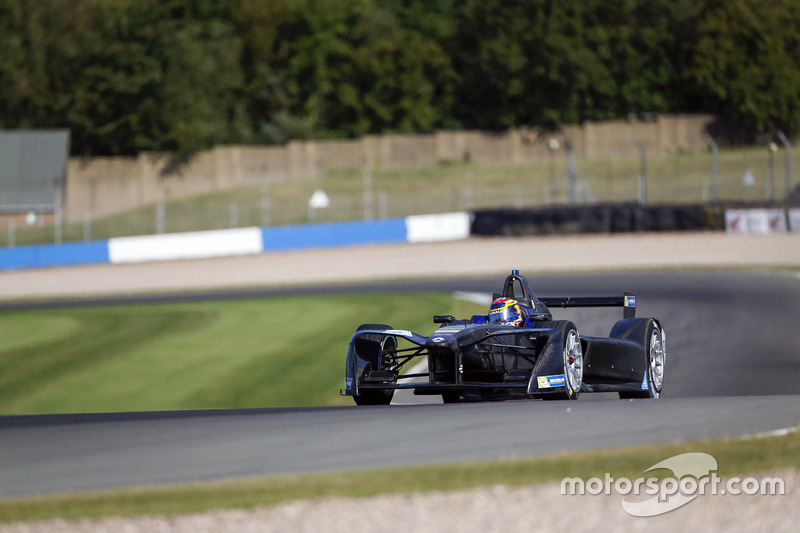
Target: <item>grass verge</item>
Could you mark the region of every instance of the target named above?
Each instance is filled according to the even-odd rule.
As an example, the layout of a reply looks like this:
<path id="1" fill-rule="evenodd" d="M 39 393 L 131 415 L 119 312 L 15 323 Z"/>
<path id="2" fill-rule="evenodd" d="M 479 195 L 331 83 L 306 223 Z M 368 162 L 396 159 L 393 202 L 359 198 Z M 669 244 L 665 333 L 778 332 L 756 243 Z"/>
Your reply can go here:
<path id="1" fill-rule="evenodd" d="M 104 305 L 0 312 L 0 415 L 232 408 L 350 405 L 353 400 L 337 395 L 343 383 L 345 357 L 350 337 L 361 323 L 383 323 L 425 333 L 434 330 L 433 314 L 452 314 L 462 317 L 485 311 L 482 306 L 454 298 L 451 294 L 418 292 L 402 294 L 376 293 L 148 304 Z"/>
<path id="2" fill-rule="evenodd" d="M 352 472 L 289 476 L 162 487 L 151 487 L 117 491 L 0 500 L 0 522 L 92 518 L 111 516 L 176 515 L 222 509 L 268 506 L 291 500 L 331 497 L 362 497 L 383 494 L 457 490 L 497 484 L 517 486 L 559 481 L 565 477 L 603 478 L 607 471 L 616 478 L 625 477 L 632 479 L 643 477 L 643 472 L 653 464 L 680 453 L 705 452 L 715 457 L 719 465 L 718 475 L 750 474 L 780 469 L 800 469 L 800 432 L 794 431 L 786 435 L 760 438 L 715 440 L 703 442 L 617 449 L 605 451 L 564 454 L 531 459 L 370 470 Z"/>

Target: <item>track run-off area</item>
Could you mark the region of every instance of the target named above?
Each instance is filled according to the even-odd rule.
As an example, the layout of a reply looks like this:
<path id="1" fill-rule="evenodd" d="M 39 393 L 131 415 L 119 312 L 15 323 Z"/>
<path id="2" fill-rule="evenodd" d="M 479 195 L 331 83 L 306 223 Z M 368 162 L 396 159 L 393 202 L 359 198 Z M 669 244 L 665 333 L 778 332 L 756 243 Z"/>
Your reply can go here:
<path id="1" fill-rule="evenodd" d="M 280 296 L 296 293 L 429 290 L 491 293 L 511 268 L 520 268 L 539 296 L 617 295 L 628 289 L 637 294 L 637 315 L 659 317 L 667 330 L 667 356 L 663 397 L 659 400 L 619 400 L 613 395 L 584 394 L 575 402 L 522 401 L 448 405 L 434 404 L 369 407 L 296 408 L 0 417 L 0 497 L 284 474 L 535 456 L 553 453 L 771 433 L 800 425 L 800 275 L 800 236 L 697 235 L 498 239 L 269 254 L 253 257 L 118 266 L 111 265 L 0 273 L 0 297 L 6 307 L 61 305 L 107 301 Z M 620 310 L 553 310 L 558 318 L 570 318 L 586 335 L 606 335 Z"/>

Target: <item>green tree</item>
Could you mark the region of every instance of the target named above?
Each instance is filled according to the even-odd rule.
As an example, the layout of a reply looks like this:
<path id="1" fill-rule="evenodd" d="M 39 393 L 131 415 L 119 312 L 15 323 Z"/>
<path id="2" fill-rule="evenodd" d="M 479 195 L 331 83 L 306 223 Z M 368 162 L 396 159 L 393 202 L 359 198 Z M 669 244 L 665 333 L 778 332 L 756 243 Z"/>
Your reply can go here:
<path id="1" fill-rule="evenodd" d="M 183 155 L 226 142 L 279 142 L 303 138 L 348 137 L 387 132 L 415 132 L 454 127 L 500 130 L 517 126 L 550 126 L 648 113 L 715 112 L 754 132 L 800 130 L 800 13 L 795 0 L 469 0 L 269 0 L 0 0 L 0 128 L 70 127 L 73 153 L 89 155 L 132 155 L 144 150 L 171 150 Z"/>
<path id="2" fill-rule="evenodd" d="M 231 25 L 218 17 L 225 11 L 211 9 L 214 3 L 194 3 L 187 0 L 108 2 L 99 1 L 92 7 L 96 22 L 92 32 L 85 36 L 83 52 L 72 73 L 74 99 L 66 113 L 67 122 L 77 125 L 72 136 L 91 153 L 129 154 L 144 150 L 170 150 L 182 154 L 194 152 L 235 138 L 234 132 L 241 122 L 240 91 L 242 80 L 239 63 L 240 44 Z"/>
<path id="3" fill-rule="evenodd" d="M 679 59 L 680 41 L 676 38 L 691 3 L 681 0 L 615 0 L 554 1 L 550 0 L 499 0 L 475 1 L 465 3 L 458 15 L 458 33 L 450 49 L 461 78 L 458 111 L 460 120 L 471 127 L 499 129 L 523 125 L 555 126 L 566 123 L 617 118 L 648 112 L 669 112 L 673 103 L 683 101 L 673 91 L 680 87 L 673 61 Z"/>
<path id="4" fill-rule="evenodd" d="M 53 18 L 47 7 L 55 7 L 57 12 L 63 8 L 63 2 L 53 1 L 52 6 L 48 6 L 42 3 L 19 0 L 0 0 L 0 127 L 11 128 L 33 128 L 47 125 L 48 115 L 48 73 L 49 69 L 47 51 L 52 48 L 69 49 L 69 33 L 52 34 L 48 27 Z M 53 47 L 53 40 L 59 41 L 59 46 Z"/>
<path id="5" fill-rule="evenodd" d="M 753 0 L 705 0 L 696 22 L 695 30 L 696 40 L 691 44 L 693 52 L 689 61 L 688 82 L 696 86 L 705 110 L 716 112 L 747 128 L 760 132 L 777 130 L 798 131 L 800 126 L 800 11 L 795 0 L 770 0 L 764 3 Z"/>
<path id="6" fill-rule="evenodd" d="M 386 6 L 367 0 L 310 0 L 261 4 L 240 0 L 235 19 L 244 40 L 243 69 L 247 76 L 246 84 L 255 128 L 269 141 L 282 142 L 290 138 L 319 137 L 348 137 L 392 131 L 425 131 L 443 124 L 449 104 L 448 97 L 453 79 L 448 57 L 435 39 L 403 24 L 422 13 L 420 4 L 407 6 L 401 2 Z M 437 35 L 440 30 L 433 27 L 430 34 Z"/>
<path id="7" fill-rule="evenodd" d="M 240 43 L 226 19 L 225 1 L 195 3 L 188 0 L 68 0 L 48 0 L 41 2 L 4 0 L 0 7 L 4 29 L 0 42 L 6 45 L 0 67 L 0 80 L 6 88 L 0 101 L 4 127 L 68 127 L 72 132 L 72 149 L 74 154 L 97 155 L 135 154 L 142 150 L 166 150 L 188 153 L 245 136 L 247 129 L 241 100 Z"/>

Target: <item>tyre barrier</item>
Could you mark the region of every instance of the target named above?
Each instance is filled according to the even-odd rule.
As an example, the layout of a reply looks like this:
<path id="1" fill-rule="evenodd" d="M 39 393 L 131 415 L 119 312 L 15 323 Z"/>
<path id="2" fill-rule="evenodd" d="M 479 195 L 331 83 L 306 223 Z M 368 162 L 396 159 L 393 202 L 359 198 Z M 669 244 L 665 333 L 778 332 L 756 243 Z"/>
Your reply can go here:
<path id="1" fill-rule="evenodd" d="M 470 234 L 486 236 L 514 236 L 597 233 L 658 232 L 721 230 L 725 228 L 719 208 L 687 205 L 673 206 L 662 205 L 652 206 L 643 206 L 636 204 L 607 204 L 599 205 L 566 207 L 562 206 L 531 209 L 496 209 L 475 211 Z"/>

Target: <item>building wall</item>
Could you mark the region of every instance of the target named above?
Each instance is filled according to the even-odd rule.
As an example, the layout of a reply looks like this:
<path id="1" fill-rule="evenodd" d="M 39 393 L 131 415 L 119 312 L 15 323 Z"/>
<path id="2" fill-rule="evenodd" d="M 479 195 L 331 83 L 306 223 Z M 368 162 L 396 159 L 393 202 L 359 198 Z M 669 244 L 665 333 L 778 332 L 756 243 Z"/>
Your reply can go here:
<path id="1" fill-rule="evenodd" d="M 439 162 L 464 160 L 466 153 L 475 164 L 515 164 L 547 160 L 549 155 L 548 140 L 558 140 L 560 149 L 568 140 L 579 158 L 634 157 L 638 155 L 637 138 L 644 143 L 650 156 L 705 149 L 704 134 L 715 119 L 711 116 L 679 115 L 675 116 L 658 116 L 647 122 L 627 122 L 621 121 L 591 122 L 578 126 L 567 126 L 555 132 L 533 129 L 518 129 L 496 134 L 476 131 L 438 131 L 432 134 L 368 136 L 352 140 L 292 141 L 283 146 L 220 146 L 197 155 L 187 161 L 177 161 L 168 154 L 145 153 L 135 157 L 71 158 L 69 164 L 64 214 L 68 220 L 78 220 L 88 212 L 95 216 L 110 214 L 165 200 L 266 182 L 307 179 L 334 169 L 393 168 L 433 165 Z"/>

